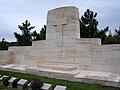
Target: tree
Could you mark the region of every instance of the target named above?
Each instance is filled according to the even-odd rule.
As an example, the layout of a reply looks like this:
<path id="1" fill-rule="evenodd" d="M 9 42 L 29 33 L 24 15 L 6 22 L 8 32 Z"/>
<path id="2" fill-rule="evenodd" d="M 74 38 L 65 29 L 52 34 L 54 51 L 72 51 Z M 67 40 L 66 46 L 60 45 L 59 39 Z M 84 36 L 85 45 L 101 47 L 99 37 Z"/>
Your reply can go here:
<path id="1" fill-rule="evenodd" d="M 2 38 L 2 41 L 0 43 L 0 50 L 8 50 L 8 45 L 6 41 L 5 42 L 5 38 Z"/>
<path id="2" fill-rule="evenodd" d="M 38 33 L 35 31 L 33 31 L 32 36 L 34 41 L 39 40 L 45 40 L 46 38 L 46 25 L 43 25 L 45 26 L 41 29 L 40 33 Z"/>
<path id="3" fill-rule="evenodd" d="M 115 44 L 115 38 L 112 34 L 110 29 L 109 32 L 109 34 L 106 38 L 104 42 L 104 44 Z"/>
<path id="4" fill-rule="evenodd" d="M 109 27 L 108 26 L 102 30 L 98 30 L 96 36 L 97 38 L 101 38 L 102 42 L 102 44 L 104 44 L 107 36 L 106 34 L 109 30 Z"/>
<path id="5" fill-rule="evenodd" d="M 40 32 L 41 40 L 45 40 L 46 38 L 46 25 L 44 25 L 44 26 L 41 30 Z"/>
<path id="6" fill-rule="evenodd" d="M 120 36 L 120 28 L 119 26 L 119 30 L 115 29 L 116 36 Z"/>
<path id="7" fill-rule="evenodd" d="M 102 40 L 102 44 L 107 36 L 106 34 L 108 31 L 109 27 L 104 28 L 106 29 L 100 30 L 97 28 L 98 24 L 98 22 L 96 18 L 97 14 L 98 13 L 94 13 L 94 12 L 89 10 L 88 8 L 87 11 L 83 14 L 85 15 L 81 16 L 80 23 L 80 34 L 81 38 L 101 38 Z"/>
<path id="8" fill-rule="evenodd" d="M 97 30 L 98 22 L 96 19 L 97 13 L 94 14 L 94 12 L 89 10 L 88 8 L 86 12 L 85 12 L 83 16 L 81 16 L 80 23 L 80 32 L 81 38 L 95 38 L 97 34 L 98 28 Z"/>
<path id="9" fill-rule="evenodd" d="M 118 30 L 116 28 L 115 31 L 115 36 L 114 34 L 116 44 L 120 44 L 120 26 Z"/>
<path id="10" fill-rule="evenodd" d="M 17 34 L 19 33 L 14 32 L 15 37 L 17 40 L 17 44 L 21 46 L 31 46 L 32 42 L 32 38 L 31 33 L 30 31 L 35 28 L 35 26 L 31 26 L 30 21 L 29 23 L 27 19 L 24 24 L 23 22 L 22 25 L 18 25 L 18 28 L 21 30 L 22 34 Z"/>

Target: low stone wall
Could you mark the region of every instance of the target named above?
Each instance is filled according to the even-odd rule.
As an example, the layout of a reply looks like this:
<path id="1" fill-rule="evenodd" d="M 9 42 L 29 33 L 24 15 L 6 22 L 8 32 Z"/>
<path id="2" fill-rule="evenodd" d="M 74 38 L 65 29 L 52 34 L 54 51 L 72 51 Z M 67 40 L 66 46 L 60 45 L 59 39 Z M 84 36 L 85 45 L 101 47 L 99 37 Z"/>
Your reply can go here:
<path id="1" fill-rule="evenodd" d="M 92 57 L 93 63 L 93 70 L 97 70 L 102 71 L 116 73 L 120 73 L 120 45 L 101 45 L 103 46 L 99 46 L 93 47 L 93 53 Z"/>
<path id="2" fill-rule="evenodd" d="M 78 67 L 77 68 L 81 70 L 90 70 L 94 71 L 109 72 L 115 73 L 119 74 L 120 72 L 120 65 L 119 67 L 120 63 L 120 44 L 108 45 L 100 45 L 100 43 L 96 43 L 94 40 L 93 44 L 89 43 L 88 38 L 86 41 L 84 38 L 84 42 L 80 41 L 78 42 L 77 40 L 76 49 L 77 49 L 76 54 L 76 63 L 78 63 Z M 89 41 L 92 42 L 92 40 Z"/>
<path id="3" fill-rule="evenodd" d="M 6 50 L 2 50 L 4 51 L 0 51 L 0 65 L 10 64 L 13 63 L 13 52 L 10 52 Z"/>

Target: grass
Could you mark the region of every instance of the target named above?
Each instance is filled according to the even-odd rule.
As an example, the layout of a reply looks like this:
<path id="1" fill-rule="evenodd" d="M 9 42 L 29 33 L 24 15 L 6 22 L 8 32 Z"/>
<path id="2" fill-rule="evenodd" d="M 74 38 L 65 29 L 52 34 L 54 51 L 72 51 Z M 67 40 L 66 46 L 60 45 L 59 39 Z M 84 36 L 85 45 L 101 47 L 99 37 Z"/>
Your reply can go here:
<path id="1" fill-rule="evenodd" d="M 34 79 L 38 79 L 44 82 L 52 84 L 53 88 L 57 85 L 63 85 L 67 86 L 68 90 L 120 90 L 120 88 L 112 87 L 105 86 L 94 84 L 81 83 L 77 82 L 65 81 L 67 80 L 62 80 L 51 78 L 42 77 L 37 75 L 29 74 L 18 73 L 14 72 L 4 71 L 0 70 L 0 74 L 3 75 L 7 75 L 13 77 L 14 75 L 14 77 L 26 79 L 30 81 Z M 18 90 L 16 89 L 7 89 L 7 87 L 1 86 L 0 85 L 0 90 Z"/>

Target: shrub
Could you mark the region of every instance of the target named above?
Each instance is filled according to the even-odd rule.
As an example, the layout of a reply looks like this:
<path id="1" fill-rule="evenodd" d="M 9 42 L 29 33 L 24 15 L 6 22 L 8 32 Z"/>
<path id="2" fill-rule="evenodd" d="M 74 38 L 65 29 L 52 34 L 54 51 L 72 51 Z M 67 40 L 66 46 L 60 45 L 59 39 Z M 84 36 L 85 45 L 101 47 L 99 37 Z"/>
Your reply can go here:
<path id="1" fill-rule="evenodd" d="M 13 89 L 14 88 L 17 88 L 17 83 L 19 80 L 20 79 L 15 79 L 12 84 Z"/>
<path id="2" fill-rule="evenodd" d="M 9 81 L 10 77 L 4 77 L 2 81 L 3 81 L 3 85 L 6 86 L 10 85 L 9 84 L 8 79 Z"/>
<path id="3" fill-rule="evenodd" d="M 31 82 L 31 86 L 32 90 L 41 90 L 39 89 L 43 86 L 43 82 L 39 80 L 32 80 Z"/>

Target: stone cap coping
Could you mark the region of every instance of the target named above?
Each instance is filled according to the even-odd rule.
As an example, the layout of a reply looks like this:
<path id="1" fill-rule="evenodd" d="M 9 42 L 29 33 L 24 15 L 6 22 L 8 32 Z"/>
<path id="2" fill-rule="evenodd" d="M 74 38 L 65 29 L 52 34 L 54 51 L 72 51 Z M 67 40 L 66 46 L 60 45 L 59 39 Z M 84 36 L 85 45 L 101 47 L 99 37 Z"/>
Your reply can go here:
<path id="1" fill-rule="evenodd" d="M 8 82 L 11 83 L 15 80 L 19 78 L 12 77 Z"/>
<path id="2" fill-rule="evenodd" d="M 56 90 L 67 90 L 67 87 L 65 86 L 58 85 L 53 89 Z"/>
<path id="3" fill-rule="evenodd" d="M 62 7 L 59 7 L 48 11 L 48 12 L 60 9 L 70 8 L 74 8 L 79 9 L 77 7 L 73 6 L 66 6 Z"/>
<path id="4" fill-rule="evenodd" d="M 29 80 L 21 79 L 17 82 L 17 84 L 22 85 L 26 84 L 28 81 Z"/>

